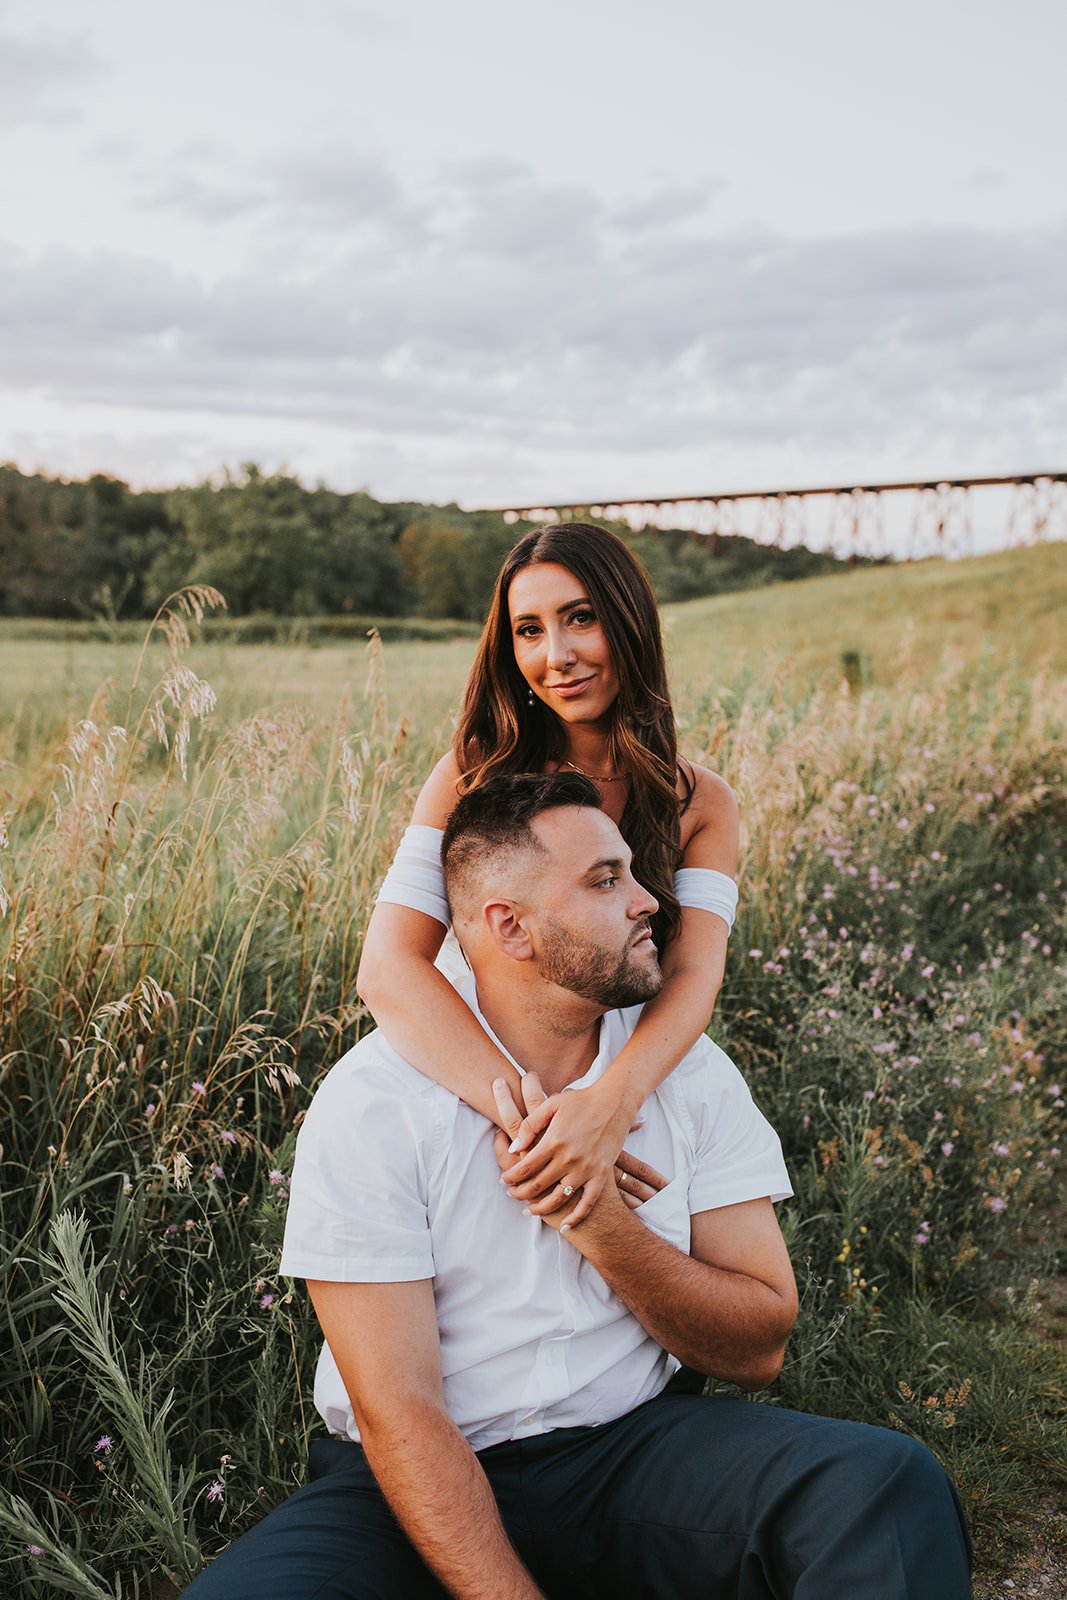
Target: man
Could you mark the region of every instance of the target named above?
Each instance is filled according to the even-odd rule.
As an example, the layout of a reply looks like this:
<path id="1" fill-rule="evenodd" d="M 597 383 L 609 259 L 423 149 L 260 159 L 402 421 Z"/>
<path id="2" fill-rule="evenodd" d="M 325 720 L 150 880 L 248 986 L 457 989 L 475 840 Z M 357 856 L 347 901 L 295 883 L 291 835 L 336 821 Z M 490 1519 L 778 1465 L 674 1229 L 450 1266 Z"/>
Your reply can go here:
<path id="1" fill-rule="evenodd" d="M 498 1176 L 511 1162 L 504 1135 L 370 1034 L 334 1068 L 315 1095 L 298 1144 L 281 1270 L 305 1278 L 326 1339 L 316 1379 L 316 1404 L 335 1438 L 312 1445 L 311 1482 L 229 1550 L 188 1591 L 190 1600 L 424 1600 L 532 1600 L 561 1597 L 903 1597 L 958 1600 L 969 1594 L 967 1536 L 951 1486 L 932 1456 L 904 1435 L 693 1392 L 687 1371 L 759 1389 L 776 1377 L 796 1311 L 795 1283 L 771 1202 L 790 1193 L 778 1142 L 730 1061 L 703 1039 L 646 1104 L 619 1181 L 573 1229 L 531 1214 Z M 442 855 L 454 925 L 474 973 L 467 1000 L 507 1054 L 525 1067 L 524 1100 L 592 1082 L 620 1050 L 637 1017 L 628 1007 L 655 995 L 662 979 L 648 924 L 657 903 L 631 876 L 629 850 L 585 777 L 558 774 L 497 779 L 461 799 L 446 830 Z M 502 1114 L 513 1131 L 521 1117 L 501 1083 Z"/>

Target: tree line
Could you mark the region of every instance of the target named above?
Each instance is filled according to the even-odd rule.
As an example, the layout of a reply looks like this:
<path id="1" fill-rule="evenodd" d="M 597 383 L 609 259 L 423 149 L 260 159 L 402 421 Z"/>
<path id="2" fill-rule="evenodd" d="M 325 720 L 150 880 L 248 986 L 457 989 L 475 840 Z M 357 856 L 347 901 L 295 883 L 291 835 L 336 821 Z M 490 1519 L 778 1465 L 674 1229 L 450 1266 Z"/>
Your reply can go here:
<path id="1" fill-rule="evenodd" d="M 26 473 L 0 465 L 0 617 L 131 618 L 149 617 L 166 596 L 185 583 L 209 583 L 224 592 L 232 615 L 333 616 L 482 619 L 501 560 L 527 525 L 506 523 L 499 515 L 424 504 L 379 502 L 365 492 L 340 493 L 321 485 L 307 489 L 295 475 L 262 473 L 254 464 L 191 487 L 136 492 L 119 479 L 97 474 L 79 482 Z M 834 557 L 798 548 L 779 552 L 740 536 L 700 542 L 683 530 L 633 532 L 618 526 L 650 573 L 660 601 L 678 600 L 829 572 L 842 566 Z"/>

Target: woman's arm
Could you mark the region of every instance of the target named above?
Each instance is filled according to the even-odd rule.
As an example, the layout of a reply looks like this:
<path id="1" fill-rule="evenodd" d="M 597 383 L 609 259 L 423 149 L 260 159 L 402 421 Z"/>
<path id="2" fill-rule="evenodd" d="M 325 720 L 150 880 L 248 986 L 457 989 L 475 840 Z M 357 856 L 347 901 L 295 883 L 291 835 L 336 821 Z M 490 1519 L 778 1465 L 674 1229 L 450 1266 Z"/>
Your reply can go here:
<path id="1" fill-rule="evenodd" d="M 661 959 L 664 982 L 659 994 L 644 1007 L 630 1040 L 598 1082 L 589 1088 L 550 1097 L 534 1116 L 526 1118 L 515 1145 L 524 1150 L 537 1138 L 537 1145 L 507 1172 L 511 1192 L 538 1214 L 552 1212 L 563 1203 L 564 1184 L 583 1192 L 567 1220 L 568 1227 L 582 1220 L 594 1206 L 641 1106 L 706 1030 L 722 983 L 729 930 L 724 919 L 712 913 L 685 906 L 680 930 Z M 711 869 L 736 877 L 739 844 L 737 802 L 730 787 L 714 774 L 697 767 L 690 829 L 681 865 Z"/>
<path id="2" fill-rule="evenodd" d="M 364 940 L 356 988 L 390 1045 L 413 1066 L 495 1122 L 498 1114 L 492 1088 L 494 1079 L 504 1078 L 517 1096 L 521 1077 L 483 1029 L 472 1011 L 434 963 L 447 929 L 432 916 L 403 905 L 379 902 L 372 912 Z M 417 801 L 412 821 L 423 826 L 443 828 L 457 800 L 457 770 L 451 755 L 446 755 L 432 772 Z"/>

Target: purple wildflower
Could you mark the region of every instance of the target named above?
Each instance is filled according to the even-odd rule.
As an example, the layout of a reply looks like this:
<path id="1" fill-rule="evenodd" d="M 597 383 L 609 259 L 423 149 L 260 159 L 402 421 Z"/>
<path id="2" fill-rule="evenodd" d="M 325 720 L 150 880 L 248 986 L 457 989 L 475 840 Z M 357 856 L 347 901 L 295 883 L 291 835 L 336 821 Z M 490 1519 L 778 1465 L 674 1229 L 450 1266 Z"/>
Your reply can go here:
<path id="1" fill-rule="evenodd" d="M 231 1130 L 224 1130 L 220 1136 L 222 1142 L 229 1145 L 236 1145 L 238 1141 L 236 1134 Z"/>
<path id="2" fill-rule="evenodd" d="M 265 1293 L 259 1301 L 259 1308 L 263 1310 L 269 1309 L 274 1302 L 274 1295 L 270 1293 Z"/>
<path id="3" fill-rule="evenodd" d="M 42 1556 L 45 1553 L 43 1547 L 35 1543 L 26 1544 L 26 1554 L 34 1558 Z"/>
<path id="4" fill-rule="evenodd" d="M 194 1080 L 191 1086 L 192 1093 L 199 1097 L 205 1097 L 207 1092 L 206 1086 L 201 1080 Z"/>
<path id="5" fill-rule="evenodd" d="M 217 1479 L 211 1483 L 208 1489 L 206 1498 L 209 1503 L 216 1503 L 223 1500 L 225 1491 L 223 1482 Z"/>
<path id="6" fill-rule="evenodd" d="M 988 1209 L 995 1213 L 1001 1213 L 1006 1209 L 1008 1203 L 1006 1199 L 1000 1196 L 992 1196 L 986 1202 Z"/>
<path id="7" fill-rule="evenodd" d="M 114 1442 L 112 1436 L 105 1434 L 98 1439 L 94 1446 L 94 1453 L 110 1453 L 113 1448 Z"/>

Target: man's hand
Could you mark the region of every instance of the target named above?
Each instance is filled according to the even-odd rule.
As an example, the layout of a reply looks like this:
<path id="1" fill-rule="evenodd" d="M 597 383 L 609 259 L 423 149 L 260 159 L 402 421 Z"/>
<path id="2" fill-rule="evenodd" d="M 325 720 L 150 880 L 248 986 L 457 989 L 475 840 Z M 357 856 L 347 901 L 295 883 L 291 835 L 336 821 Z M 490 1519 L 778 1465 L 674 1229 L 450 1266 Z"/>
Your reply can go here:
<path id="1" fill-rule="evenodd" d="M 584 1212 L 581 1225 L 584 1232 L 595 1215 L 601 1221 L 609 1221 L 621 1204 L 630 1209 L 636 1209 L 665 1186 L 668 1180 L 655 1169 L 622 1149 L 614 1165 L 614 1183 L 605 1186 L 590 1209 Z M 530 1198 L 530 1185 L 508 1186 L 508 1193 L 515 1200 L 528 1201 L 527 1210 L 560 1232 L 568 1233 L 574 1225 L 574 1196 L 581 1191 L 575 1190 L 570 1194 L 557 1185 L 541 1201 Z M 523 1114 L 516 1105 L 506 1082 L 501 1079 L 494 1083 L 498 1120 L 506 1131 L 495 1136 L 494 1149 L 503 1173 L 513 1166 L 509 1143 L 523 1124 Z M 535 1073 L 524 1074 L 522 1090 L 527 1118 L 547 1101 Z"/>

